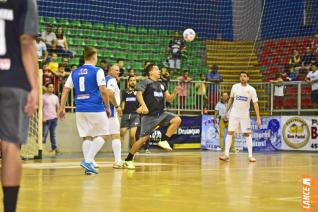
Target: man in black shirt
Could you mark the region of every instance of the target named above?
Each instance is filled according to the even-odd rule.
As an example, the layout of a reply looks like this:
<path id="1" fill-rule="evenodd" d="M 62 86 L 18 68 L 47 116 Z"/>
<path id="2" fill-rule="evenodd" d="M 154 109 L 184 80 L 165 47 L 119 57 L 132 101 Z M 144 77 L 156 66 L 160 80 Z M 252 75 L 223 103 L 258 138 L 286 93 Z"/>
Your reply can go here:
<path id="1" fill-rule="evenodd" d="M 181 118 L 174 114 L 164 111 L 164 106 L 165 100 L 169 102 L 173 101 L 177 95 L 178 91 L 181 87 L 176 87 L 173 93 L 171 95 L 165 86 L 160 80 L 160 71 L 158 67 L 154 64 L 150 64 L 146 67 L 146 71 L 148 78 L 140 82 L 137 87 L 137 100 L 141 106 L 137 109 L 137 113 L 141 114 L 141 128 L 140 137 L 136 143 L 132 147 L 124 163 L 125 168 L 130 169 L 136 169 L 132 161 L 134 157 L 134 155 L 144 143 L 148 140 L 149 136 L 156 127 L 161 126 L 168 126 L 167 132 L 163 135 L 161 140 L 158 144 L 158 146 L 170 151 L 172 150 L 168 142 L 171 137 L 175 132 L 181 123 Z"/>
<path id="2" fill-rule="evenodd" d="M 37 57 L 36 50 L 35 37 L 38 31 L 37 17 L 37 6 L 35 0 L 16 1 L 15 0 L 0 1 L 0 127 L 0 142 L 2 158 L 1 163 L 1 179 L 3 191 L 4 212 L 14 212 L 16 207 L 21 175 L 20 145 L 26 143 L 27 139 L 29 118 L 36 112 L 38 100 Z"/>
<path id="3" fill-rule="evenodd" d="M 140 117 L 138 113 L 136 111 L 139 106 L 136 95 L 137 93 L 136 86 L 137 82 L 135 76 L 129 76 L 128 79 L 128 87 L 129 88 L 124 91 L 123 91 L 121 100 L 122 100 L 123 115 L 121 119 L 120 133 L 122 142 L 124 139 L 124 137 L 128 129 L 129 130 L 130 128 L 130 145 L 132 146 L 136 141 L 136 137 L 137 127 L 139 126 L 140 122 Z"/>

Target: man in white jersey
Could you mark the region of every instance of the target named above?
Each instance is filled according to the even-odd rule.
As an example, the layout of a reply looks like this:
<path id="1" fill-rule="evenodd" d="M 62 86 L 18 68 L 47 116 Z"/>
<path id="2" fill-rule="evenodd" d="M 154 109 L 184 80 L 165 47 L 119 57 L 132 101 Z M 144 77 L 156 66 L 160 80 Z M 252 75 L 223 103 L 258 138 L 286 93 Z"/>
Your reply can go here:
<path id="1" fill-rule="evenodd" d="M 71 72 L 67 80 L 63 89 L 61 100 L 61 107 L 59 113 L 60 118 L 65 118 L 65 105 L 70 90 L 74 88 L 75 92 L 76 114 L 76 122 L 78 131 L 80 136 L 83 140 L 82 151 L 83 151 L 84 159 L 80 164 L 85 170 L 85 174 L 96 174 L 98 173 L 93 164 L 95 156 L 102 147 L 104 143 L 104 138 L 109 135 L 108 126 L 108 119 L 107 115 L 111 114 L 109 107 L 109 101 L 104 72 L 102 69 L 95 67 L 97 63 L 97 49 L 90 47 L 86 47 L 84 51 L 84 56 L 85 64 Z"/>
<path id="2" fill-rule="evenodd" d="M 311 94 L 311 101 L 316 107 L 318 103 L 318 73 L 317 68 L 318 70 L 318 65 L 316 61 L 313 61 L 311 65 L 311 70 L 307 75 L 305 78 L 305 81 L 310 84 L 311 84 L 312 91 Z"/>
<path id="3" fill-rule="evenodd" d="M 247 72 L 240 72 L 240 83 L 234 84 L 232 87 L 229 101 L 226 108 L 225 115 L 229 120 L 228 133 L 226 137 L 225 150 L 224 154 L 218 159 L 225 161 L 229 161 L 229 153 L 230 147 L 232 143 L 232 139 L 234 132 L 240 129 L 244 136 L 248 150 L 248 158 L 249 162 L 256 162 L 256 159 L 252 155 L 252 147 L 251 124 L 249 111 L 250 107 L 250 101 L 252 100 L 254 107 L 256 115 L 256 122 L 257 126 L 261 126 L 261 121 L 259 112 L 258 99 L 255 88 L 254 88 L 247 83 L 249 79 Z M 231 107 L 230 113 L 228 116 L 228 112 Z"/>
<path id="4" fill-rule="evenodd" d="M 109 117 L 109 132 L 111 137 L 112 143 L 112 147 L 114 155 L 115 161 L 113 165 L 113 168 L 117 168 L 118 169 L 123 168 L 123 163 L 121 159 L 121 150 L 120 129 L 120 124 L 119 119 L 122 115 L 122 110 L 120 106 L 120 98 L 121 94 L 117 81 L 119 78 L 120 69 L 118 65 L 116 64 L 112 65 L 108 71 L 108 75 L 106 77 L 106 86 L 108 90 L 110 104 L 110 108 L 112 113 L 111 117 Z"/>

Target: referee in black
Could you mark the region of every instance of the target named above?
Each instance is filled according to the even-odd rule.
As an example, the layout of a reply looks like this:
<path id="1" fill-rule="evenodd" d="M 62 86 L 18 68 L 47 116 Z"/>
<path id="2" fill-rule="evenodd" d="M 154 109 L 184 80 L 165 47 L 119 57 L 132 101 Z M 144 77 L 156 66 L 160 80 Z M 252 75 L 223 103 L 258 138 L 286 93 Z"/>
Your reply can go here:
<path id="1" fill-rule="evenodd" d="M 121 108 L 123 108 L 123 115 L 121 118 L 120 131 L 121 141 L 123 142 L 126 133 L 130 128 L 130 145 L 133 146 L 133 145 L 136 141 L 136 136 L 137 128 L 140 124 L 140 115 L 135 111 L 138 109 L 139 105 L 136 95 L 137 94 L 136 85 L 137 84 L 136 77 L 133 75 L 129 75 L 128 80 L 128 87 L 127 89 L 123 91 L 121 100 L 122 100 L 121 104 Z"/>
<path id="2" fill-rule="evenodd" d="M 141 106 L 137 109 L 137 113 L 141 114 L 141 128 L 140 137 L 132 147 L 124 163 L 125 168 L 130 169 L 136 169 L 132 161 L 134 157 L 134 155 L 140 148 L 148 139 L 153 130 L 158 126 L 168 126 L 167 132 L 163 135 L 161 140 L 157 145 L 167 150 L 172 150 L 168 142 L 173 134 L 174 134 L 181 123 L 181 118 L 174 114 L 173 113 L 165 112 L 164 109 L 165 100 L 171 102 L 176 98 L 179 88 L 181 87 L 177 86 L 172 94 L 170 94 L 165 85 L 161 82 L 160 77 L 160 71 L 158 67 L 154 64 L 149 64 L 146 68 L 147 79 L 141 81 L 137 86 L 137 100 Z"/>
<path id="3" fill-rule="evenodd" d="M 37 6 L 35 0 L 26 0 L 22 1 L 12 0 L 4 0 L 0 2 L 0 139 L 2 159 L 1 162 L 1 180 L 3 191 L 4 212 L 14 212 L 16 208 L 22 169 L 20 155 L 20 145 L 26 143 L 28 131 L 29 118 L 36 112 L 38 101 L 38 96 L 37 63 L 35 37 L 38 31 L 38 23 Z"/>

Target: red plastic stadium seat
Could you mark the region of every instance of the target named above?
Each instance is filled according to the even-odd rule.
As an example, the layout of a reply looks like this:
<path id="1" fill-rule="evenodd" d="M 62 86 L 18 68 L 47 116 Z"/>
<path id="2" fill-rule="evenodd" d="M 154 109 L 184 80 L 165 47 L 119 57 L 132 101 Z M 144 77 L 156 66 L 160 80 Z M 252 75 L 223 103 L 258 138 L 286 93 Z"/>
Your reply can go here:
<path id="1" fill-rule="evenodd" d="M 302 38 L 301 40 L 300 38 L 298 45 L 303 47 L 310 46 L 311 46 L 311 40 L 308 38 Z"/>
<path id="2" fill-rule="evenodd" d="M 266 58 L 261 58 L 259 62 L 260 67 L 261 66 L 265 66 L 270 64 L 270 61 Z"/>
<path id="3" fill-rule="evenodd" d="M 287 43 L 286 40 L 282 39 L 284 40 L 278 40 L 276 44 L 276 48 L 280 48 L 279 49 L 286 47 Z"/>
<path id="4" fill-rule="evenodd" d="M 297 99 L 295 98 L 287 98 L 289 99 L 285 99 L 284 102 L 284 107 L 287 108 L 296 108 L 297 104 Z"/>
<path id="5" fill-rule="evenodd" d="M 287 95 L 293 95 L 297 94 L 298 90 L 298 88 L 293 86 L 294 87 L 287 87 L 286 92 Z"/>
<path id="6" fill-rule="evenodd" d="M 311 94 L 311 87 L 303 87 L 301 93 L 304 94 Z"/>
<path id="7" fill-rule="evenodd" d="M 298 42 L 297 43 L 297 39 L 290 39 L 288 42 L 288 43 L 291 48 L 295 48 L 296 47 Z"/>
<path id="8" fill-rule="evenodd" d="M 272 58 L 271 63 L 272 65 L 281 64 L 281 58 L 279 56 L 275 56 L 277 57 Z"/>
<path id="9" fill-rule="evenodd" d="M 265 41 L 265 43 L 263 44 L 263 48 L 266 49 L 270 49 L 274 47 L 275 45 L 275 40 L 269 40 Z"/>
<path id="10" fill-rule="evenodd" d="M 311 107 L 312 103 L 311 104 L 311 99 L 307 97 L 305 98 L 303 98 L 301 102 L 302 106 L 303 107 L 307 107 L 305 108 Z"/>
<path id="11" fill-rule="evenodd" d="M 261 57 L 264 58 L 262 57 L 266 58 L 272 55 L 272 53 L 271 49 L 263 48 L 261 52 Z"/>

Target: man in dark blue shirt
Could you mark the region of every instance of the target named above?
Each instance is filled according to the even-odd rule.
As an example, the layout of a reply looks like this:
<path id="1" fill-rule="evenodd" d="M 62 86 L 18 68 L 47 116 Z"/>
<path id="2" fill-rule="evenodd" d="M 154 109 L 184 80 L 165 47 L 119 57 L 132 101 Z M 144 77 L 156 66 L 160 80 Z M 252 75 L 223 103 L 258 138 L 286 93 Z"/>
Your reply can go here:
<path id="1" fill-rule="evenodd" d="M 1 180 L 3 188 L 3 197 L 4 211 L 9 212 L 16 210 L 17 198 L 20 184 L 21 172 L 20 145 L 26 143 L 28 131 L 29 118 L 36 112 L 38 100 L 36 44 L 35 39 L 38 30 L 37 19 L 38 21 L 36 0 L 17 1 L 13 0 L 7 0 L 5 1 L 0 1 L 0 109 L 0 140 L 2 157 Z"/>

